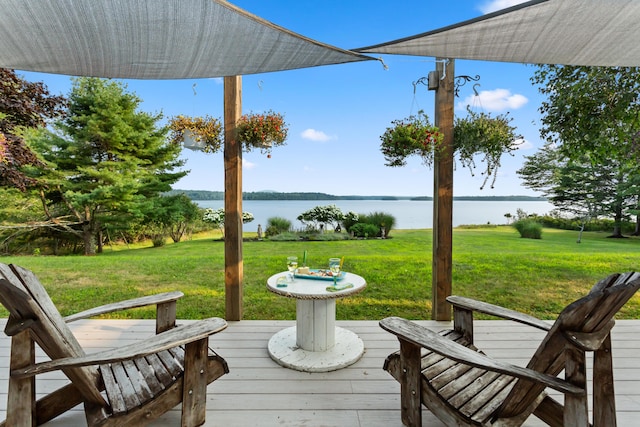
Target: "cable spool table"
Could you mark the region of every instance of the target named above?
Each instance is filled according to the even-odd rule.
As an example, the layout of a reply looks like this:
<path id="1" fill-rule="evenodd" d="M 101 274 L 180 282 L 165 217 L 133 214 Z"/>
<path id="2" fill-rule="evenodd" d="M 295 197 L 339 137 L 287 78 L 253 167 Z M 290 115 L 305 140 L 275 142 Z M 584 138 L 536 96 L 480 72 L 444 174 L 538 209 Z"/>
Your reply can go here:
<path id="1" fill-rule="evenodd" d="M 284 367 L 306 372 L 327 372 L 343 368 L 357 362 L 364 352 L 364 342 L 353 332 L 335 325 L 335 315 L 336 299 L 350 296 L 361 292 L 366 286 L 365 279 L 355 274 L 346 272 L 337 285 L 352 284 L 350 288 L 334 291 L 326 290 L 333 286 L 333 281 L 329 281 L 296 277 L 291 281 L 286 281 L 286 287 L 278 287 L 278 279 L 287 276 L 288 271 L 272 275 L 267 281 L 267 290 L 282 296 L 296 299 L 296 325 L 278 332 L 269 340 L 268 349 L 271 358 Z"/>

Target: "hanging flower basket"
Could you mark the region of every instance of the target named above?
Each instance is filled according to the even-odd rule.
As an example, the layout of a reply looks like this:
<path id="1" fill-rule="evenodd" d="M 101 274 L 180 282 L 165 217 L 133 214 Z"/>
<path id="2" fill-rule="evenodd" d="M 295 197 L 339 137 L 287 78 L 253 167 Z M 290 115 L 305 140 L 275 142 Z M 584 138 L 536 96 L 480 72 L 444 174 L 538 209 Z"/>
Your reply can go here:
<path id="1" fill-rule="evenodd" d="M 180 115 L 171 119 L 169 124 L 171 142 L 178 144 L 183 144 L 184 147 L 193 150 L 197 150 L 212 153 L 219 151 L 222 146 L 222 125 L 219 120 L 209 116 L 199 117 L 191 117 Z"/>
<path id="2" fill-rule="evenodd" d="M 443 136 L 436 127 L 431 124 L 427 115 L 420 111 L 417 116 L 413 116 L 400 120 L 396 120 L 392 122 L 393 126 L 389 127 L 381 137 L 381 150 L 385 158 L 387 166 L 396 167 L 406 165 L 406 158 L 413 155 L 417 155 L 421 157 L 425 166 L 431 166 L 437 149 L 443 138 Z"/>
<path id="3" fill-rule="evenodd" d="M 511 119 L 506 114 L 493 117 L 485 113 L 478 113 L 467 108 L 468 115 L 463 118 L 457 118 L 454 124 L 454 151 L 463 167 L 469 168 L 472 174 L 476 166 L 475 161 L 476 156 L 481 156 L 481 161 L 485 163 L 485 168 L 482 173 L 485 177 L 482 187 L 492 178 L 492 186 L 496 179 L 501 157 L 505 153 L 511 154 L 517 147 L 517 141 L 523 137 L 516 134 L 515 127 L 510 125 Z M 421 156 L 424 164 L 429 167 L 433 165 L 434 157 L 444 136 L 438 129 L 429 122 L 427 115 L 420 111 L 418 116 L 411 116 L 405 119 L 393 121 L 393 126 L 386 129 L 385 133 L 381 137 L 381 150 L 385 158 L 387 166 L 396 167 L 406 165 L 406 158 L 415 155 Z"/>
<path id="4" fill-rule="evenodd" d="M 492 189 L 496 179 L 501 157 L 505 153 L 510 154 L 518 148 L 518 140 L 522 140 L 522 136 L 516 133 L 516 128 L 510 125 L 512 118 L 505 114 L 494 117 L 487 113 L 474 111 L 467 107 L 468 116 L 455 119 L 454 128 L 454 149 L 463 167 L 467 167 L 473 176 L 476 165 L 474 159 L 477 155 L 485 165 L 484 170 L 481 174 L 485 176 L 481 189 L 485 186 L 490 178 Z"/>
<path id="5" fill-rule="evenodd" d="M 270 156 L 271 147 L 284 145 L 288 131 L 288 126 L 284 121 L 283 115 L 272 111 L 268 111 L 261 114 L 247 114 L 242 116 L 237 125 L 237 139 L 242 142 L 246 150 L 250 151 L 254 148 L 259 148 L 262 152 L 266 152 Z"/>

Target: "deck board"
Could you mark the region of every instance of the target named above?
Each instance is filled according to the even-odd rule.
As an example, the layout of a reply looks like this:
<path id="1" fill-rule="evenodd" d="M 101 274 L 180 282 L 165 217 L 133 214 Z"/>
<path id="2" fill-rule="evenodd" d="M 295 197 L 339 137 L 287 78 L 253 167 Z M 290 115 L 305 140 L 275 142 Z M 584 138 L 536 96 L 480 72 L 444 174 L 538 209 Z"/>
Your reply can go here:
<path id="1" fill-rule="evenodd" d="M 226 330 L 211 337 L 210 346 L 227 360 L 231 372 L 208 386 L 206 426 L 266 427 L 279 426 L 400 427 L 399 384 L 382 369 L 384 358 L 399 347 L 396 338 L 380 329 L 376 321 L 337 321 L 338 325 L 356 332 L 366 344 L 363 358 L 348 368 L 326 373 L 304 373 L 284 368 L 269 359 L 266 342 L 277 331 L 293 325 L 294 321 L 232 321 Z M 635 426 L 640 415 L 640 362 L 637 356 L 640 346 L 640 319 L 617 322 L 612 334 L 619 426 Z M 476 322 L 476 341 L 488 354 L 513 363 L 526 364 L 544 333 L 512 322 L 487 320 Z M 154 333 L 154 322 L 149 320 L 83 320 L 69 325 L 88 353 L 135 342 Z M 5 418 L 9 352 L 9 339 L 0 333 L 0 420 Z M 48 393 L 66 382 L 64 375 L 56 371 L 39 376 L 37 384 L 37 394 Z M 51 427 L 86 426 L 82 407 L 78 407 L 46 425 Z M 179 426 L 180 412 L 178 406 L 149 425 L 153 427 Z M 443 425 L 425 410 L 423 425 L 438 427 Z M 419 321 L 435 330 L 449 327 L 449 322 Z M 532 416 L 525 425 L 532 427 L 544 425 Z M 44 361 L 44 354 L 39 350 L 38 359 Z M 4 327 L 5 319 L 1 319 L 0 326 Z"/>

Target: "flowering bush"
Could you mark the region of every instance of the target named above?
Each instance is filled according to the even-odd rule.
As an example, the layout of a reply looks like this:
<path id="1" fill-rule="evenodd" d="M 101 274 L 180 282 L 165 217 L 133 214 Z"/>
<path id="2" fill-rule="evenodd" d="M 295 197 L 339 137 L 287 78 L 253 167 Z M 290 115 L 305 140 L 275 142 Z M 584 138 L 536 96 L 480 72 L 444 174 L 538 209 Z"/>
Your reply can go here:
<path id="1" fill-rule="evenodd" d="M 224 235 L 225 209 L 221 208 L 215 210 L 211 208 L 208 208 L 204 210 L 203 221 L 212 224 L 220 229 Z M 243 224 L 248 223 L 254 220 L 254 216 L 248 212 L 242 212 L 242 220 Z"/>
<path id="2" fill-rule="evenodd" d="M 170 138 L 172 142 L 177 144 L 184 143 L 186 139 L 191 138 L 195 141 L 196 146 L 187 146 L 187 148 L 203 150 L 208 153 L 213 153 L 219 151 L 222 145 L 222 125 L 219 120 L 209 116 L 199 117 L 191 117 L 179 115 L 170 120 L 169 126 L 170 128 Z"/>
<path id="3" fill-rule="evenodd" d="M 300 214 L 297 218 L 300 221 L 304 224 L 316 230 L 320 225 L 331 224 L 335 231 L 338 226 L 344 220 L 345 216 L 339 208 L 335 205 L 328 205 L 326 206 L 317 206 Z"/>
<path id="4" fill-rule="evenodd" d="M 237 125 L 237 137 L 244 145 L 247 150 L 254 148 L 259 148 L 263 151 L 269 153 L 272 146 L 276 146 L 283 145 L 287 137 L 288 127 L 284 120 L 283 115 L 268 110 L 265 114 L 247 114 L 242 116 Z"/>
<path id="5" fill-rule="evenodd" d="M 427 115 L 420 111 L 418 116 L 410 116 L 402 120 L 396 120 L 392 122 L 393 126 L 386 129 L 385 133 L 381 137 L 381 149 L 386 161 L 386 165 L 391 167 L 404 166 L 406 163 L 406 158 L 412 155 L 416 155 L 420 156 L 427 167 L 433 164 L 434 155 L 439 144 L 442 140 L 443 136 L 436 127 L 431 124 Z"/>

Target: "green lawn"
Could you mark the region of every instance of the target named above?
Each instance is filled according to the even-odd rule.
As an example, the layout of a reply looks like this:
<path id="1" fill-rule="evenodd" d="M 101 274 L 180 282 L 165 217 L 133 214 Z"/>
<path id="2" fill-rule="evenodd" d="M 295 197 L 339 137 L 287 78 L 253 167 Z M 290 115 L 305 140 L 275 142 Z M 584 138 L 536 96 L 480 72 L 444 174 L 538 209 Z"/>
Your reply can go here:
<path id="1" fill-rule="evenodd" d="M 609 239 L 605 233 L 585 233 L 580 244 L 576 243 L 577 232 L 545 229 L 541 240 L 522 239 L 512 227 L 456 228 L 453 234 L 453 293 L 487 301 L 547 319 L 554 318 L 565 305 L 588 292 L 595 282 L 611 273 L 640 269 L 640 242 L 639 238 Z M 378 319 L 391 315 L 415 319 L 429 319 L 431 315 L 431 282 L 432 230 L 394 230 L 388 240 L 312 242 L 287 242 L 247 241 L 243 247 L 244 269 L 244 319 L 295 319 L 295 301 L 267 292 L 265 284 L 266 277 L 285 269 L 286 257 L 308 251 L 308 264 L 312 267 L 324 267 L 331 256 L 345 257 L 343 269 L 364 276 L 368 283 L 366 290 L 355 296 L 337 301 L 337 319 Z M 178 304 L 178 317 L 193 319 L 215 316 L 224 317 L 224 243 L 207 236 L 158 248 L 146 247 L 105 247 L 105 253 L 94 257 L 74 256 L 42 256 L 0 257 L 0 262 L 17 264 L 34 271 L 47 288 L 61 312 L 65 315 L 109 302 L 171 290 L 182 290 L 186 295 Z M 635 296 L 621 311 L 619 318 L 640 318 L 640 296 Z M 149 308 L 114 315 L 150 318 L 155 314 Z M 0 317 L 8 314 L 1 308 Z"/>

